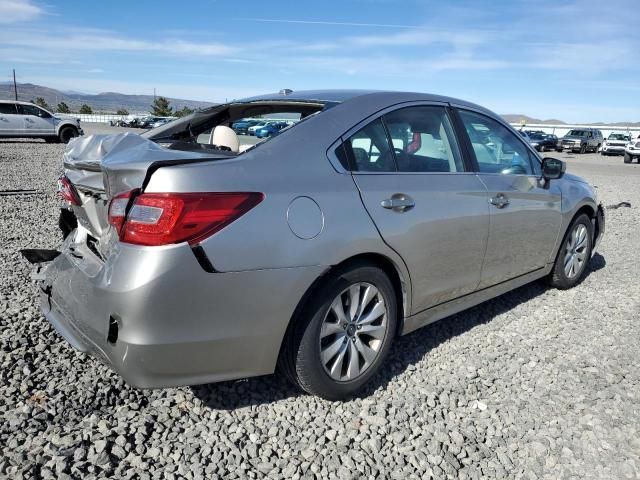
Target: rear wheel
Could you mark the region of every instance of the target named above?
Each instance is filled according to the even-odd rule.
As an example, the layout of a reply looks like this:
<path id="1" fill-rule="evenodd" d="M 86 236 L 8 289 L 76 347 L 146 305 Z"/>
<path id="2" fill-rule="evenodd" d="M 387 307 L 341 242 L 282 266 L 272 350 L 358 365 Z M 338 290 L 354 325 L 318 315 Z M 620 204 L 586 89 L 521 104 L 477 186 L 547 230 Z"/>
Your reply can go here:
<path id="1" fill-rule="evenodd" d="M 63 127 L 60 131 L 58 137 L 60 142 L 65 144 L 69 142 L 72 138 L 74 138 L 78 136 L 78 132 L 74 127 L 68 126 L 67 127 Z"/>
<path id="2" fill-rule="evenodd" d="M 338 400 L 352 396 L 374 375 L 384 361 L 396 332 L 398 312 L 395 293 L 391 282 L 382 269 L 365 264 L 361 264 L 334 274 L 310 300 L 286 337 L 280 365 L 292 380 L 309 393 L 331 400 Z"/>
<path id="3" fill-rule="evenodd" d="M 559 289 L 568 289 L 578 284 L 582 279 L 585 273 L 587 265 L 591 257 L 593 233 L 593 227 L 590 217 L 584 213 L 574 219 L 566 234 L 557 256 L 553 269 L 550 274 L 549 279 L 550 284 Z"/>

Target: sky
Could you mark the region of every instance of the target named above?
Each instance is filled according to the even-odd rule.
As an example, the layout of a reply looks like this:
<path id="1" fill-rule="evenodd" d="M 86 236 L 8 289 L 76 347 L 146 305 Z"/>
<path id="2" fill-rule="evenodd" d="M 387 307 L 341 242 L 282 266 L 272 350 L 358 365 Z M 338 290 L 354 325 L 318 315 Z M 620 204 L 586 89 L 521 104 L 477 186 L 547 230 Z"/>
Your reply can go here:
<path id="1" fill-rule="evenodd" d="M 70 91 L 93 93 L 112 91 L 133 94 L 152 94 L 154 87 L 159 95 L 216 102 L 290 88 L 294 90 L 337 88 L 356 88 L 428 92 L 470 100 L 497 112 L 526 114 L 539 119 L 558 119 L 570 122 L 640 122 L 640 37 L 638 0 L 439 0 L 352 0 L 292 1 L 288 0 L 238 1 L 208 0 L 172 1 L 0 0 L 0 81 L 11 81 L 11 69 L 16 68 L 18 80 Z"/>

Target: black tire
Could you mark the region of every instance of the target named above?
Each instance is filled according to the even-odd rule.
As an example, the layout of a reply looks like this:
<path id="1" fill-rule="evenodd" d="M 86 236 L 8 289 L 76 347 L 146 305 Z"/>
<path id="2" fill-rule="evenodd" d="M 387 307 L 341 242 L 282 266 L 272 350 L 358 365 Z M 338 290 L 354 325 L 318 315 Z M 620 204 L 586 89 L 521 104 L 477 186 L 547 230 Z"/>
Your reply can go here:
<path id="1" fill-rule="evenodd" d="M 398 318 L 398 310 L 394 288 L 386 273 L 382 269 L 366 263 L 359 263 L 342 270 L 337 271 L 324 281 L 301 310 L 285 338 L 279 364 L 287 377 L 308 393 L 330 400 L 342 400 L 353 396 L 379 369 L 387 355 L 392 342 L 397 332 Z M 376 357 L 361 375 L 350 381 L 339 381 L 332 378 L 326 371 L 321 358 L 321 328 L 333 301 L 350 286 L 361 282 L 365 282 L 377 288 L 387 307 L 387 327 Z"/>
<path id="2" fill-rule="evenodd" d="M 632 163 L 632 159 L 631 155 L 626 152 L 624 154 L 624 163 L 627 164 Z"/>
<path id="3" fill-rule="evenodd" d="M 586 144 L 582 144 L 579 151 L 580 154 L 585 154 L 587 150 L 587 146 Z"/>
<path id="4" fill-rule="evenodd" d="M 572 288 L 581 282 L 584 277 L 590 259 L 593 246 L 593 225 L 588 215 L 584 214 L 579 214 L 571 223 L 564 237 L 556 258 L 553 268 L 548 277 L 549 284 L 554 287 L 562 290 Z M 584 248 L 585 259 L 583 263 L 572 277 L 568 276 L 565 271 L 565 257 L 567 254 L 572 234 L 578 225 L 583 225 L 586 229 L 586 245 Z"/>
<path id="5" fill-rule="evenodd" d="M 69 142 L 72 138 L 74 138 L 78 136 L 78 132 L 75 128 L 70 126 L 66 126 L 61 129 L 59 133 L 58 138 L 60 142 L 65 144 Z"/>

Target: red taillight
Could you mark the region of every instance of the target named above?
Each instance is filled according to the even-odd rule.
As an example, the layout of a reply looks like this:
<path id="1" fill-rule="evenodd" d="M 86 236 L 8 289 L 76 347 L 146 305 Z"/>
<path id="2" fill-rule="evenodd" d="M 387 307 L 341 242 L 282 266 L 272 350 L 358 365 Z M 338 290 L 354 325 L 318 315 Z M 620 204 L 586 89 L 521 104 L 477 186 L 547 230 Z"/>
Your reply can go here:
<path id="1" fill-rule="evenodd" d="M 61 197 L 72 205 L 81 206 L 81 200 L 77 191 L 73 185 L 65 175 L 61 175 L 58 180 L 58 192 Z"/>
<path id="2" fill-rule="evenodd" d="M 137 190 L 121 193 L 113 197 L 109 205 L 108 214 L 108 220 L 110 224 L 114 226 L 114 227 L 120 236 L 120 234 L 126 218 L 127 208 L 133 194 L 137 192 Z"/>
<path id="3" fill-rule="evenodd" d="M 144 193 L 134 198 L 128 213 L 127 208 L 131 199 L 131 191 L 117 196 L 112 200 L 109 211 L 109 222 L 117 229 L 121 241 L 133 244 L 154 246 L 185 242 L 191 245 L 197 244 L 239 218 L 262 201 L 264 197 L 263 193 L 245 192 L 213 193 Z"/>

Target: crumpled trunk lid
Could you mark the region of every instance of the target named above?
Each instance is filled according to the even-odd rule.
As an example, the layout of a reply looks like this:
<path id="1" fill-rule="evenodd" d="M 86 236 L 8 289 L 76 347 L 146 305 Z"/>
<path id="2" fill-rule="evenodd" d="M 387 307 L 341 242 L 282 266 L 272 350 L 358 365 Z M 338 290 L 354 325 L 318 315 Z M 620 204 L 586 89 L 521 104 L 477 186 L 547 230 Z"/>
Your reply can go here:
<path id="1" fill-rule="evenodd" d="M 94 240 L 98 249 L 104 237 L 111 231 L 108 221 L 108 210 L 109 200 L 119 193 L 143 187 L 150 166 L 165 162 L 172 164 L 186 163 L 216 159 L 216 154 L 173 150 L 169 150 L 137 134 L 128 132 L 117 134 L 98 134 L 77 138 L 69 143 L 64 153 L 64 173 L 79 193 L 82 204 L 71 206 L 79 223 Z"/>

